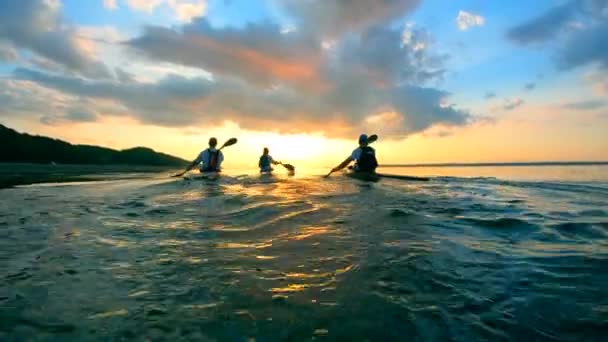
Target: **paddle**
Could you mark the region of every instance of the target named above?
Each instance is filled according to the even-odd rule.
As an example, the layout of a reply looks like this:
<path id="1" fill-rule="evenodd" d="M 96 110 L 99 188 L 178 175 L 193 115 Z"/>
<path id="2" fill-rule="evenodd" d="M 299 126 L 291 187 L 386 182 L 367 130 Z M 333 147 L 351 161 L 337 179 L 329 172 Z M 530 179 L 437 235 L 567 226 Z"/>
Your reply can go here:
<path id="1" fill-rule="evenodd" d="M 294 166 L 290 164 L 286 164 L 281 162 L 282 163 L 278 163 L 281 165 L 290 172 L 295 172 L 295 168 Z"/>
<path id="2" fill-rule="evenodd" d="M 238 142 L 237 138 L 231 138 L 222 145 L 218 151 L 218 152 L 222 150 L 224 147 L 228 147 L 233 145 L 237 143 Z"/>
<path id="3" fill-rule="evenodd" d="M 333 169 L 326 175 L 323 177 L 325 178 L 329 177 L 334 172 L 344 168 L 345 167 L 352 161 L 349 160 L 347 161 L 345 161 L 337 167 Z M 370 136 L 369 135 L 367 142 L 368 145 L 378 140 L 378 135 L 374 134 Z"/>
<path id="4" fill-rule="evenodd" d="M 237 143 L 238 142 L 237 138 L 232 138 L 228 140 L 218 149 L 218 152 L 222 150 L 223 148 L 231 146 Z M 194 163 L 192 163 L 186 170 L 180 173 L 174 175 L 171 177 L 180 177 L 182 176 L 193 168 L 193 167 L 197 165 Z"/>

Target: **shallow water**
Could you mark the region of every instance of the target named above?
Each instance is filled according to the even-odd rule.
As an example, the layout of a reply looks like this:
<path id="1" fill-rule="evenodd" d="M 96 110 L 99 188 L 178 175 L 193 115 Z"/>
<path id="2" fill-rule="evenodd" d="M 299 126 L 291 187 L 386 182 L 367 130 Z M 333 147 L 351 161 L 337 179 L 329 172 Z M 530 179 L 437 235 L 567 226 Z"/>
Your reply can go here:
<path id="1" fill-rule="evenodd" d="M 282 177 L 271 179 L 252 176 L 228 176 L 219 181 L 187 181 L 161 178 L 46 186 L 42 185 L 0 190 L 0 340 L 177 340 L 182 339 L 251 340 L 321 339 L 362 340 L 608 340 L 608 204 L 608 168 L 598 168 L 585 173 L 543 168 L 525 173 L 521 168 L 511 173 L 469 170 L 467 175 L 455 170 L 426 183 L 389 180 L 368 184 L 337 176 L 324 181 L 317 176 Z M 394 173 L 421 175 L 420 169 L 389 169 Z"/>

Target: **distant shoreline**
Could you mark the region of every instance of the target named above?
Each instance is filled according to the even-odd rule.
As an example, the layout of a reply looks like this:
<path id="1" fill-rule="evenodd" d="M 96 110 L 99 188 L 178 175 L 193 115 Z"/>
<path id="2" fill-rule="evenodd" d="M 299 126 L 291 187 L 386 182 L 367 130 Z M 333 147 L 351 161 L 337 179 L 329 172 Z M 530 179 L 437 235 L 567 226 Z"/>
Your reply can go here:
<path id="1" fill-rule="evenodd" d="M 494 163 L 490 162 L 486 163 L 431 163 L 409 164 L 385 164 L 378 166 L 382 168 L 398 168 L 435 167 L 515 167 L 538 166 L 599 166 L 608 165 L 608 161 L 583 161 L 567 162 L 552 161 L 548 162 L 523 162 L 501 163 Z"/>
<path id="2" fill-rule="evenodd" d="M 94 181 L 111 180 L 128 178 L 135 174 L 151 174 L 174 171 L 180 169 L 173 166 L 122 165 L 108 165 L 54 164 L 12 163 L 0 163 L 0 189 L 23 185 L 27 185 L 43 183 L 60 183 Z"/>

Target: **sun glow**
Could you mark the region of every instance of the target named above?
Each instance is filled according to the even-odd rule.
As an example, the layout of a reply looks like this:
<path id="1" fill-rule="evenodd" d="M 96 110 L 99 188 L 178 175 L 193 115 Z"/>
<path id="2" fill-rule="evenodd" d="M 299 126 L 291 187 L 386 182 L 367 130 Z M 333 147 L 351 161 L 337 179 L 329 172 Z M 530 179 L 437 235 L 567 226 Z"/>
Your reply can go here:
<path id="1" fill-rule="evenodd" d="M 275 134 L 271 135 L 260 137 L 259 143 L 269 148 L 271 154 L 277 159 L 288 159 L 295 162 L 310 161 L 319 157 L 321 151 L 326 149 L 328 142 L 326 138 L 306 135 L 284 135 Z"/>

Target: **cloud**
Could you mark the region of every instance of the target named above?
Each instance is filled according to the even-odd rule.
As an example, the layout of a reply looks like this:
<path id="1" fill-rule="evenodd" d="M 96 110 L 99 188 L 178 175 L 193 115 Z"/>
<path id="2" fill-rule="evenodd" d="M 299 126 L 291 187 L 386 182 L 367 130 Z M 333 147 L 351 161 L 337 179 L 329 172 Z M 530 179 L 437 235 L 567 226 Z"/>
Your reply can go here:
<path id="1" fill-rule="evenodd" d="M 435 89 L 412 86 L 400 86 L 387 89 L 374 88 L 360 82 L 352 83 L 347 80 L 335 86 L 333 90 L 316 96 L 309 96 L 290 88 L 267 89 L 251 86 L 243 82 L 229 79 L 187 78 L 171 75 L 155 83 L 132 82 L 127 84 L 113 81 L 89 81 L 73 77 L 57 76 L 26 69 L 18 69 L 15 73 L 15 79 L 30 82 L 77 97 L 112 101 L 123 106 L 129 114 L 143 122 L 175 127 L 199 124 L 218 125 L 227 120 L 235 122 L 245 128 L 257 130 L 266 130 L 270 127 L 282 132 L 320 132 L 340 136 L 352 135 L 362 129 L 367 118 L 383 111 L 395 111 L 401 125 L 392 128 L 391 134 L 405 135 L 426 129 L 438 123 L 449 125 L 462 125 L 468 122 L 470 115 L 466 112 L 444 104 L 444 100 L 450 94 Z"/>
<path id="2" fill-rule="evenodd" d="M 458 27 L 461 31 L 465 31 L 472 27 L 479 26 L 483 26 L 485 22 L 485 18 L 479 15 L 461 10 L 460 10 L 456 19 L 455 20 Z"/>
<path id="3" fill-rule="evenodd" d="M 95 122 L 97 119 L 97 113 L 88 108 L 79 105 L 74 107 L 68 108 L 63 112 L 55 115 L 51 114 L 44 115 L 40 117 L 39 121 L 43 124 L 52 126 L 57 125 L 63 124 L 69 122 Z"/>
<path id="4" fill-rule="evenodd" d="M 525 102 L 523 99 L 519 98 L 512 98 L 510 99 L 505 99 L 503 106 L 504 109 L 507 110 L 512 110 L 519 107 L 525 103 Z"/>
<path id="5" fill-rule="evenodd" d="M 88 122 L 92 122 L 96 121 L 96 114 L 89 109 L 88 108 L 76 107 L 77 108 L 72 108 L 67 111 L 67 115 L 65 117 L 71 121 Z"/>
<path id="6" fill-rule="evenodd" d="M 10 45 L 0 44 L 0 62 L 13 62 L 17 60 L 18 59 L 18 55 L 16 50 L 11 46 Z"/>
<path id="7" fill-rule="evenodd" d="M 149 26 L 142 35 L 127 42 L 134 50 L 155 61 L 169 62 L 203 69 L 215 74 L 235 77 L 264 86 L 276 84 L 288 84 L 311 89 L 319 89 L 330 86 L 331 78 L 342 69 L 348 68 L 349 73 L 365 74 L 368 78 L 367 82 L 393 83 L 399 80 L 415 80 L 425 81 L 441 77 L 445 71 L 441 65 L 446 56 L 432 54 L 426 51 L 431 43 L 427 32 L 420 29 L 409 29 L 408 37 L 405 41 L 401 31 L 380 26 L 371 27 L 359 35 L 349 37 L 335 42 L 330 50 L 322 48 L 322 42 L 300 30 L 282 34 L 281 27 L 272 23 L 250 24 L 242 29 L 223 28 L 215 30 L 205 17 L 184 26 L 180 30 Z"/>
<path id="8" fill-rule="evenodd" d="M 162 6 L 167 6 L 172 12 L 173 10 L 176 19 L 182 22 L 189 22 L 194 18 L 201 17 L 205 14 L 207 7 L 207 0 L 127 0 L 128 7 L 133 10 L 148 13 L 153 13 L 158 8 Z"/>
<path id="9" fill-rule="evenodd" d="M 521 44 L 552 42 L 551 46 L 556 46 L 556 60 L 559 68 L 563 70 L 570 70 L 585 66 L 596 66 L 601 70 L 608 70 L 608 18 L 608 0 L 572 0 L 560 5 L 555 6 L 539 16 L 529 21 L 512 28 L 508 33 L 508 37 L 514 41 Z"/>
<path id="10" fill-rule="evenodd" d="M 111 76 L 106 66 L 94 58 L 83 41 L 78 39 L 76 29 L 63 20 L 60 13 L 60 5 L 59 1 L 41 0 L 22 0 L 18 1 L 0 1 L 0 38 L 10 42 L 16 48 L 25 49 L 63 66 L 67 69 L 87 77 L 98 78 L 106 78 Z"/>
<path id="11" fill-rule="evenodd" d="M 168 4 L 174 11 L 178 20 L 185 22 L 190 22 L 194 18 L 203 16 L 205 13 L 207 8 L 207 4 L 205 0 L 192 1 L 186 2 L 178 0 L 168 0 Z"/>
<path id="12" fill-rule="evenodd" d="M 496 97 L 497 96 L 495 92 L 489 91 L 490 92 L 486 92 L 486 94 L 484 96 L 485 99 L 491 99 Z"/>
<path id="13" fill-rule="evenodd" d="M 386 23 L 404 16 L 412 11 L 420 4 L 421 0 L 362 0 L 340 1 L 312 0 L 303 1 L 299 0 L 278 0 L 277 2 L 294 18 L 299 28 L 303 28 L 323 38 L 336 38 L 347 32 L 359 32 L 379 23 Z"/>
<path id="14" fill-rule="evenodd" d="M 605 107 L 608 104 L 604 101 L 596 100 L 588 100 L 586 101 L 574 102 L 563 105 L 563 108 L 575 110 L 594 110 Z"/>
<path id="15" fill-rule="evenodd" d="M 279 26 L 271 23 L 251 24 L 242 29 L 223 28 L 225 29 L 213 29 L 205 17 L 178 30 L 159 27 L 147 27 L 142 36 L 128 41 L 126 44 L 150 59 L 200 68 L 210 72 L 242 78 L 265 86 L 281 80 L 298 83 L 315 82 L 315 61 L 319 55 L 320 47 L 317 42 L 297 32 L 282 34 Z"/>
<path id="16" fill-rule="evenodd" d="M 359 36 L 349 38 L 342 41 L 335 47 L 334 64 L 329 64 L 334 68 L 330 71 L 325 70 L 323 74 L 341 78 L 348 78 L 344 74 L 332 75 L 331 71 L 339 70 L 349 74 L 358 74 L 369 82 L 381 85 L 390 85 L 404 82 L 423 83 L 432 79 L 438 79 L 442 77 L 444 72 L 442 62 L 445 56 L 432 55 L 427 48 L 431 43 L 428 33 L 424 30 L 407 28 L 407 31 L 402 31 L 382 26 L 373 26 Z M 408 33 L 405 37 L 403 32 Z"/>
<path id="17" fill-rule="evenodd" d="M 560 51 L 559 66 L 564 69 L 571 69 L 580 66 L 596 63 L 602 68 L 608 69 L 608 15 L 605 22 L 583 31 L 577 32 L 568 39 L 565 45 Z M 608 9 L 608 4 L 606 8 Z"/>
<path id="18" fill-rule="evenodd" d="M 117 0 L 103 0 L 104 9 L 105 8 L 109 10 L 114 10 L 118 9 Z"/>
<path id="19" fill-rule="evenodd" d="M 17 116 L 21 118 L 29 116 L 38 118 L 41 114 L 54 116 L 55 115 L 63 114 L 75 99 L 73 95 L 68 95 L 58 90 L 42 86 L 34 82 L 10 79 L 0 79 L 0 103 L 3 103 L 0 107 L 0 117 L 8 117 Z"/>
<path id="20" fill-rule="evenodd" d="M 134 10 L 146 12 L 150 13 L 154 11 L 156 7 L 160 6 L 164 0 L 127 0 L 127 3 L 130 8 Z"/>
<path id="21" fill-rule="evenodd" d="M 596 93 L 602 95 L 608 95 L 608 70 L 605 69 L 601 70 L 597 70 L 586 74 L 584 78 L 588 83 L 590 83 Z"/>
<path id="22" fill-rule="evenodd" d="M 268 131 L 269 127 L 279 132 L 322 133 L 337 137 L 350 136 L 371 127 L 388 137 L 402 137 L 440 125 L 446 127 L 468 124 L 472 119 L 469 112 L 449 103 L 450 93 L 428 86 L 433 81 L 441 80 L 446 71 L 445 62 L 450 56 L 434 52 L 431 33 L 414 25 L 399 26 L 389 21 L 414 8 L 418 1 L 385 0 L 380 2 L 356 1 L 350 3 L 358 9 L 346 6 L 344 16 L 336 19 L 336 25 L 319 28 L 310 18 L 323 18 L 324 14 L 310 11 L 345 6 L 342 2 L 320 2 L 313 0 L 309 9 L 288 1 L 293 7 L 290 13 L 300 19 L 295 30 L 284 32 L 284 26 L 270 21 L 251 23 L 238 28 L 228 26 L 214 27 L 206 17 L 195 18 L 192 22 L 171 27 L 147 26 L 139 36 L 111 45 L 121 48 L 142 65 L 161 66 L 170 71 L 161 77 L 147 78 L 132 74 L 133 66 L 114 67 L 111 73 L 114 77 L 93 79 L 49 67 L 47 71 L 19 68 L 12 74 L 15 81 L 56 92 L 67 99 L 54 108 L 47 121 L 94 120 L 110 115 L 129 116 L 144 123 L 173 127 L 196 125 L 213 126 L 229 121 L 247 129 Z M 98 33 L 79 29 L 80 34 L 98 42 Z M 360 18 L 362 8 L 371 11 L 370 18 Z M 26 101 L 25 94 L 15 93 L 13 99 Z M 141 3 L 142 8 L 155 8 L 159 5 Z M 175 74 L 179 68 L 191 70 L 180 75 Z M 324 34 L 336 34 L 336 38 L 326 39 Z M 56 93 L 46 95 L 50 102 Z M 108 33 L 100 36 L 108 40 Z"/>
<path id="23" fill-rule="evenodd" d="M 524 85 L 525 90 L 530 91 L 534 90 L 536 87 L 536 83 L 531 82 L 533 83 L 528 83 Z"/>
<path id="24" fill-rule="evenodd" d="M 547 12 L 524 23 L 514 27 L 508 31 L 507 36 L 512 40 L 521 44 L 526 44 L 543 42 L 553 38 L 563 30 L 568 22 L 575 16 L 577 3 L 573 0 L 564 4 L 556 6 Z"/>

